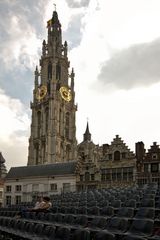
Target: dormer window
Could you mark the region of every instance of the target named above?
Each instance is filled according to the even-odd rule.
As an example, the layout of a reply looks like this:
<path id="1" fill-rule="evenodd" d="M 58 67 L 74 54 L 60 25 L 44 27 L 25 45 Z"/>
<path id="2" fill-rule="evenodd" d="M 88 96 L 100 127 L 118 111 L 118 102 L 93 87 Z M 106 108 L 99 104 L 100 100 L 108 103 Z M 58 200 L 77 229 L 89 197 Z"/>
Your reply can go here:
<path id="1" fill-rule="evenodd" d="M 152 157 L 153 161 L 155 159 L 157 159 L 157 154 L 155 152 L 153 155 L 152 153 Z"/>

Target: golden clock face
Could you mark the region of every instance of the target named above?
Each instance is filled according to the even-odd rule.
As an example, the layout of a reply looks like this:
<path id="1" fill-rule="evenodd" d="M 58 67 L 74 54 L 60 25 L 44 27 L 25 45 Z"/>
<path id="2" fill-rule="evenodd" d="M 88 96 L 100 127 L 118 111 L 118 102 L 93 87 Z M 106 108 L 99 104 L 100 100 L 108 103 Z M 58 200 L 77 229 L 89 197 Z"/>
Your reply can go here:
<path id="1" fill-rule="evenodd" d="M 61 96 L 64 100 L 68 102 L 71 101 L 72 97 L 71 90 L 64 86 L 62 86 L 59 91 L 60 91 Z"/>
<path id="2" fill-rule="evenodd" d="M 37 100 L 40 100 L 44 98 L 47 92 L 47 87 L 44 85 L 43 85 L 39 87 L 36 93 L 36 96 Z"/>

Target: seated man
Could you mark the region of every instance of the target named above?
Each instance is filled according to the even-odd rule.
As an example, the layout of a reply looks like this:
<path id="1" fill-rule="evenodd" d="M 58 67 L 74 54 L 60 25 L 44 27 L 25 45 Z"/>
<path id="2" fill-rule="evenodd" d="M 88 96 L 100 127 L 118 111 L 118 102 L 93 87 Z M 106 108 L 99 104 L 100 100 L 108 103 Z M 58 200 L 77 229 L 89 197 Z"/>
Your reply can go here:
<path id="1" fill-rule="evenodd" d="M 48 212 L 52 206 L 52 203 L 50 202 L 50 198 L 46 196 L 47 197 L 43 197 L 42 200 L 38 206 L 36 206 L 32 209 L 29 211 L 36 212 Z"/>
<path id="2" fill-rule="evenodd" d="M 50 208 L 52 207 L 52 203 L 50 202 L 50 198 L 46 196 L 47 197 L 43 197 L 40 201 L 36 202 L 35 206 L 34 208 L 30 208 L 24 209 L 18 213 L 15 217 L 18 218 L 23 217 L 25 212 L 49 212 Z"/>

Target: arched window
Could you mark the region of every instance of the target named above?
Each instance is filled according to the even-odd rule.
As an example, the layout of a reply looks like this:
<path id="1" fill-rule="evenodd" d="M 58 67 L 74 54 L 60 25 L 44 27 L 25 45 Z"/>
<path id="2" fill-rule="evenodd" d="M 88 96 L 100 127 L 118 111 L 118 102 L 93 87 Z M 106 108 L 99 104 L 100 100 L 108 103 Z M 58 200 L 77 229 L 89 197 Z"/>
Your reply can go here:
<path id="1" fill-rule="evenodd" d="M 70 160 L 70 153 L 71 149 L 70 145 L 67 145 L 66 148 L 66 159 L 69 160 Z"/>
<path id="2" fill-rule="evenodd" d="M 41 113 L 39 110 L 37 113 L 37 136 L 40 137 L 41 121 Z"/>
<path id="3" fill-rule="evenodd" d="M 56 79 L 59 80 L 61 79 L 61 67 L 59 63 L 57 63 L 56 68 Z"/>
<path id="4" fill-rule="evenodd" d="M 120 160 L 120 152 L 119 151 L 115 151 L 114 154 L 114 160 Z"/>
<path id="5" fill-rule="evenodd" d="M 35 155 L 35 162 L 36 160 L 35 164 L 38 165 L 39 161 L 39 145 L 36 145 L 35 148 L 35 153 L 36 157 Z"/>
<path id="6" fill-rule="evenodd" d="M 47 107 L 45 110 L 45 131 L 48 132 L 48 128 L 49 118 L 49 109 Z"/>
<path id="7" fill-rule="evenodd" d="M 51 62 L 49 62 L 48 67 L 48 79 L 51 79 L 52 77 L 52 66 Z"/>
<path id="8" fill-rule="evenodd" d="M 65 135 L 68 140 L 69 138 L 69 129 L 70 121 L 69 117 L 70 119 L 69 112 L 67 112 L 66 114 L 66 118 L 65 121 L 66 119 L 65 123 L 66 121 L 65 131 Z"/>

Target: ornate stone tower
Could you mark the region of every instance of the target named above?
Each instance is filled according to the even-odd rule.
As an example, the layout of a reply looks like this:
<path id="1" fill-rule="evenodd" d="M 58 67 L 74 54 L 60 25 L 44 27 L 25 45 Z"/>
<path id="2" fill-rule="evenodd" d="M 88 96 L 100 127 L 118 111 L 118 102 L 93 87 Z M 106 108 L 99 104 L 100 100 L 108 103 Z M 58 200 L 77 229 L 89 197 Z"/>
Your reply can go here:
<path id="1" fill-rule="evenodd" d="M 47 23 L 48 33 L 48 37 L 47 41 L 44 40 L 42 44 L 42 55 L 40 61 L 40 70 L 36 66 L 35 74 L 35 78 L 33 94 L 33 102 L 31 102 L 32 115 L 31 128 L 31 135 L 29 139 L 29 148 L 28 165 L 49 164 L 47 163 L 62 162 L 76 160 L 77 155 L 76 151 L 77 147 L 75 119 L 75 115 L 77 108 L 75 104 L 74 79 L 75 74 L 73 68 L 69 74 L 69 67 L 70 63 L 67 54 L 67 44 L 66 40 L 62 45 L 62 36 L 61 25 L 59 21 L 57 12 L 55 10 L 51 19 Z"/>

